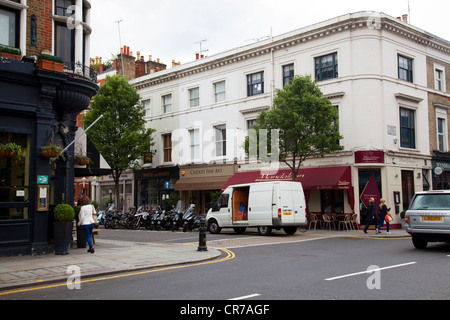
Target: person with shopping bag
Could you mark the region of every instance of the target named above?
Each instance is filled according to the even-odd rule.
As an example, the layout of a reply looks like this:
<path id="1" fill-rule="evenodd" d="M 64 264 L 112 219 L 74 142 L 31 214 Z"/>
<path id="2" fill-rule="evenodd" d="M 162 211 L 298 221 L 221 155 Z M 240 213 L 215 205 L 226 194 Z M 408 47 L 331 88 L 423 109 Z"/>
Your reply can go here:
<path id="1" fill-rule="evenodd" d="M 380 201 L 379 214 L 380 220 L 380 224 L 376 230 L 376 234 L 381 233 L 380 229 L 384 224 L 384 222 L 386 222 L 387 230 L 387 234 L 391 234 L 389 230 L 390 222 L 392 218 L 393 217 L 389 214 L 390 208 L 388 209 L 385 203 L 386 202 L 385 199 L 381 198 Z"/>

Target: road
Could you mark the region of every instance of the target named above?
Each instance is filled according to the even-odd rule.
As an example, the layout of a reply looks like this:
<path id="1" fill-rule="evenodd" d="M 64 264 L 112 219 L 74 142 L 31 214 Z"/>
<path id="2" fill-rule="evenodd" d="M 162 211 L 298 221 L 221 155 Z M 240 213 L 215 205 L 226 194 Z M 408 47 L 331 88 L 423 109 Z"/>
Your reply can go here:
<path id="1" fill-rule="evenodd" d="M 252 232 L 239 235 L 230 232 L 217 235 L 207 234 L 208 246 L 227 248 L 233 253 L 233 258 L 223 262 L 176 268 L 156 272 L 121 276 L 117 278 L 83 283 L 82 290 L 68 290 L 64 287 L 22 293 L 9 296 L 8 299 L 76 299 L 99 300 L 108 299 L 141 300 L 187 300 L 192 301 L 237 299 L 254 300 L 336 300 L 382 299 L 386 300 L 443 299 L 450 300 L 450 244 L 430 244 L 427 250 L 414 249 L 409 238 L 391 239 L 378 239 L 353 236 L 347 237 L 301 234 L 286 236 L 282 233 L 269 237 L 262 237 Z M 143 242 L 174 242 L 195 243 L 198 239 L 198 233 L 133 231 L 127 230 L 103 230 L 102 239 Z"/>

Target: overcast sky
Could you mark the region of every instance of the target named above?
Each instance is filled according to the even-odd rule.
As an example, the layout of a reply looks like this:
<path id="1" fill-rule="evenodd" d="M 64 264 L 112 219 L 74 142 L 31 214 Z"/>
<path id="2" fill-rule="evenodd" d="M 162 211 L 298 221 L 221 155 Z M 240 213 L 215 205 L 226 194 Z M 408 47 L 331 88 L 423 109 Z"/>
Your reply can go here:
<path id="1" fill-rule="evenodd" d="M 91 36 L 91 57 L 100 56 L 105 61 L 111 59 L 112 55 L 118 53 L 120 46 L 118 24 L 114 22 L 120 20 L 121 43 L 130 47 L 130 51 L 140 51 L 147 61 L 150 54 L 154 61 L 158 58 L 170 68 L 172 59 L 185 63 L 195 60 L 195 53 L 200 50 L 200 41 L 207 39 L 202 45 L 202 49 L 208 49 L 208 56 L 255 42 L 259 39 L 269 36 L 271 28 L 274 36 L 333 18 L 348 13 L 360 11 L 372 11 L 383 12 L 394 17 L 408 13 L 408 0 L 241 0 L 92 0 L 91 25 L 93 32 Z M 450 25 L 449 20 L 450 0 L 409 0 L 411 24 L 428 32 L 450 41 Z"/>

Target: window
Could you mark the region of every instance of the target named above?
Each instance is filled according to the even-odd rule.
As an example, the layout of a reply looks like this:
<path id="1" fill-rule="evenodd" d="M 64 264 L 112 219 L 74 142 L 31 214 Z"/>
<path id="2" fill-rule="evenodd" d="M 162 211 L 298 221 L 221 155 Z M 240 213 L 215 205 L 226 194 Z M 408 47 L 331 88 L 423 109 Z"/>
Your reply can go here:
<path id="1" fill-rule="evenodd" d="M 31 136 L 23 134 L 11 133 L 0 133 L 0 144 L 14 143 L 18 145 L 22 148 L 22 158 L 20 159 L 16 156 L 5 154 L 0 156 L 0 220 L 25 219 L 29 219 L 29 209 L 30 205 L 34 206 L 36 203 L 30 203 L 29 183 L 30 181 L 30 165 L 31 143 Z"/>
<path id="2" fill-rule="evenodd" d="M 338 78 L 338 60 L 337 53 L 331 54 L 315 58 L 315 77 L 317 81 L 322 81 L 330 79 Z"/>
<path id="3" fill-rule="evenodd" d="M 399 55 L 398 56 L 398 76 L 400 80 L 404 80 L 412 83 L 413 81 L 413 60 L 409 58 Z"/>
<path id="4" fill-rule="evenodd" d="M 149 98 L 148 100 L 144 100 L 143 103 L 145 114 L 145 116 L 151 116 L 151 101 Z"/>
<path id="5" fill-rule="evenodd" d="M 222 82 L 215 83 L 214 86 L 215 101 L 216 103 L 218 102 L 225 101 L 226 99 L 226 92 L 225 81 L 220 81 Z"/>
<path id="6" fill-rule="evenodd" d="M 248 96 L 251 96 L 260 94 L 264 93 L 264 72 L 261 72 L 253 74 L 247 76 L 247 84 L 248 84 L 247 88 L 247 92 Z"/>
<path id="7" fill-rule="evenodd" d="M 198 87 L 189 90 L 189 95 L 190 107 L 198 107 L 199 105 L 199 89 Z"/>
<path id="8" fill-rule="evenodd" d="M 247 120 L 247 127 L 248 131 L 250 129 L 256 129 L 257 127 L 257 120 L 255 119 L 251 119 L 253 120 Z"/>
<path id="9" fill-rule="evenodd" d="M 190 132 L 190 141 L 191 157 L 191 161 L 194 162 L 200 159 L 200 141 L 199 130 L 197 129 L 196 129 L 188 131 Z"/>
<path id="10" fill-rule="evenodd" d="M 437 118 L 437 134 L 438 146 L 438 150 L 442 152 L 446 152 L 447 151 L 446 144 L 446 122 L 444 118 Z"/>
<path id="11" fill-rule="evenodd" d="M 74 63 L 75 57 L 75 36 L 74 29 L 69 29 L 66 25 L 62 24 L 55 24 L 55 55 L 63 59 L 64 62 Z"/>
<path id="12" fill-rule="evenodd" d="M 9 46 L 14 47 L 19 47 L 19 37 L 20 31 L 19 20 L 20 22 L 19 15 L 19 11 L 8 10 L 5 8 L 0 8 L 0 44 Z"/>
<path id="13" fill-rule="evenodd" d="M 444 74 L 443 70 L 436 68 L 435 71 L 435 89 L 441 91 L 445 91 L 444 84 Z"/>
<path id="14" fill-rule="evenodd" d="M 287 85 L 287 84 L 291 84 L 292 81 L 294 77 L 294 64 L 290 64 L 290 65 L 283 66 L 283 87 Z"/>
<path id="15" fill-rule="evenodd" d="M 416 111 L 404 108 L 400 108 L 400 133 L 401 139 L 400 146 L 406 148 L 416 148 L 415 135 L 415 112 Z"/>
<path id="16" fill-rule="evenodd" d="M 216 156 L 225 156 L 226 154 L 226 125 L 219 125 L 221 126 L 216 126 L 214 127 L 215 131 L 215 138 L 216 152 Z"/>
<path id="17" fill-rule="evenodd" d="M 162 97 L 163 113 L 168 113 L 172 112 L 172 95 L 170 94 Z"/>
<path id="18" fill-rule="evenodd" d="M 171 162 L 172 160 L 172 145 L 171 134 L 165 134 L 162 136 L 163 142 L 163 148 L 164 158 L 164 162 Z"/>
<path id="19" fill-rule="evenodd" d="M 56 0 L 55 8 L 56 14 L 56 15 L 61 16 L 70 16 L 74 13 L 70 10 L 68 10 L 68 7 L 74 5 L 74 1 L 72 0 Z"/>

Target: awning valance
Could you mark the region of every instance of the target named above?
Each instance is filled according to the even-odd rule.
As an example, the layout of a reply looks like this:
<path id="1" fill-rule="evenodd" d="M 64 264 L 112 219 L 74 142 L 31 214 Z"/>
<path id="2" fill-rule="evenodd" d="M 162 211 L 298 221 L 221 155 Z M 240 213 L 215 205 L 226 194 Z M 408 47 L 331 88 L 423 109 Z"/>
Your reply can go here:
<path id="1" fill-rule="evenodd" d="M 304 168 L 299 171 L 296 181 L 301 182 L 304 190 L 324 190 L 328 189 L 335 190 L 347 190 L 352 187 L 351 178 L 351 167 L 347 166 L 348 167 L 334 167 L 312 168 Z M 263 171 L 245 172 L 240 172 L 235 174 L 222 186 L 222 190 L 231 185 L 259 182 L 276 181 L 292 181 L 292 170 L 280 170 L 273 174 L 267 174 Z"/>

